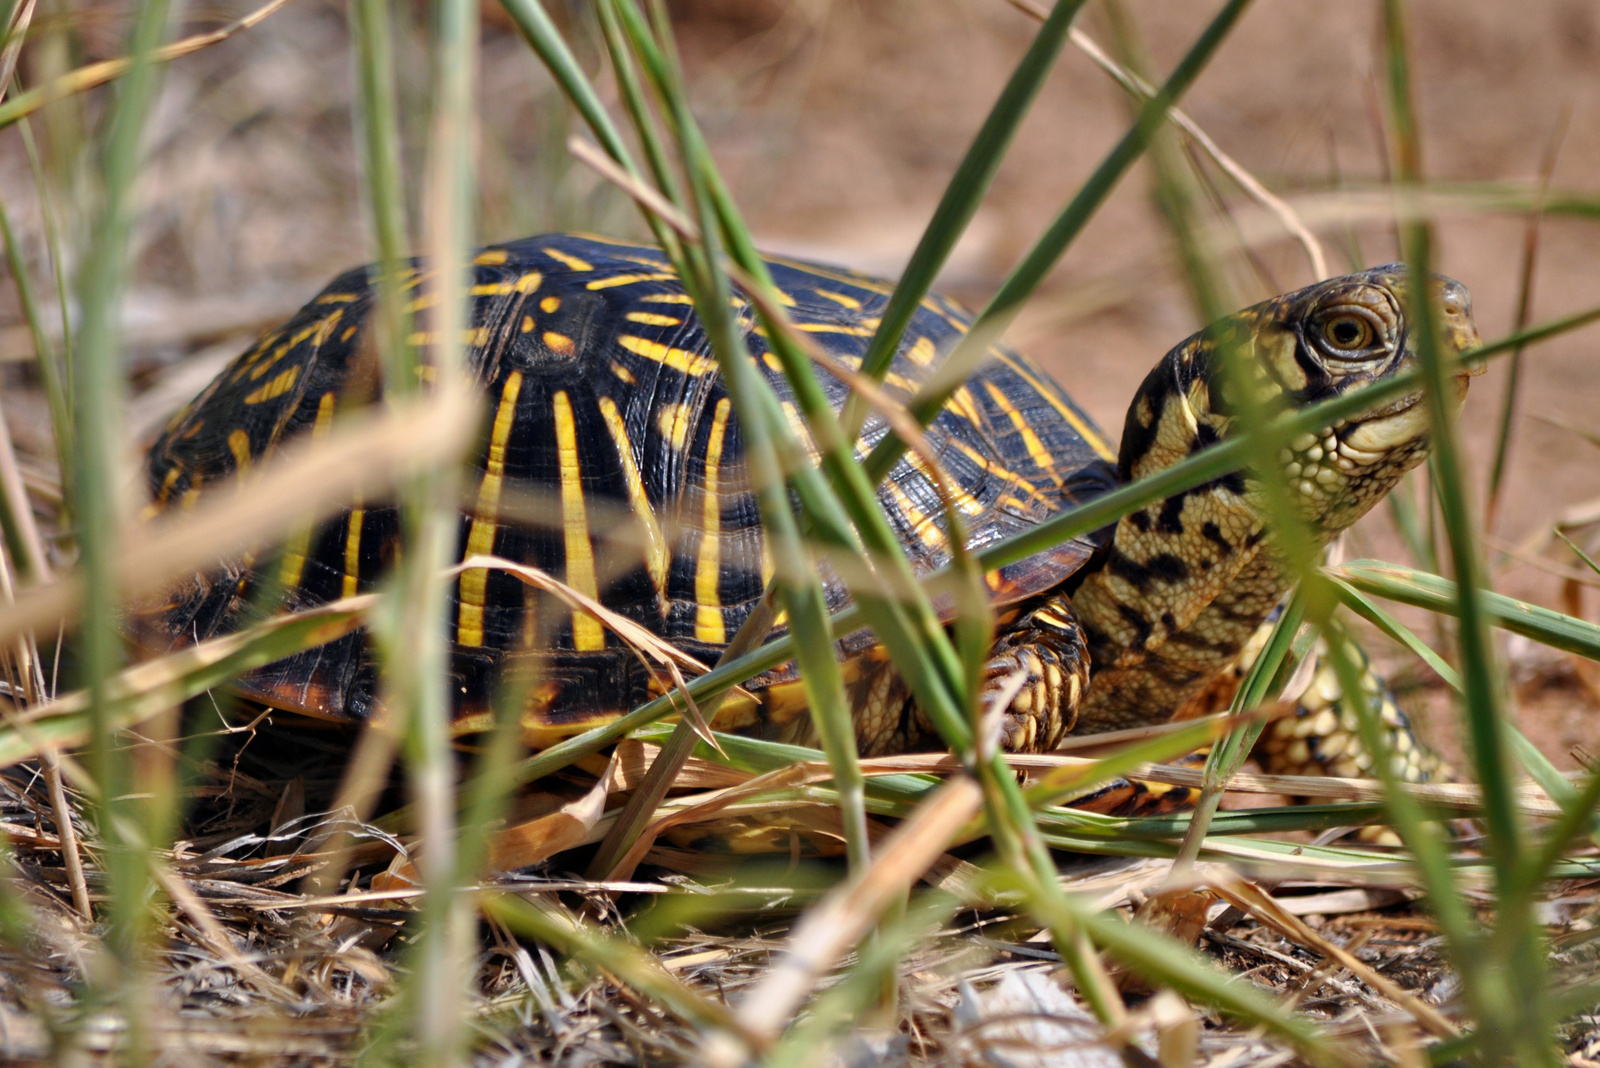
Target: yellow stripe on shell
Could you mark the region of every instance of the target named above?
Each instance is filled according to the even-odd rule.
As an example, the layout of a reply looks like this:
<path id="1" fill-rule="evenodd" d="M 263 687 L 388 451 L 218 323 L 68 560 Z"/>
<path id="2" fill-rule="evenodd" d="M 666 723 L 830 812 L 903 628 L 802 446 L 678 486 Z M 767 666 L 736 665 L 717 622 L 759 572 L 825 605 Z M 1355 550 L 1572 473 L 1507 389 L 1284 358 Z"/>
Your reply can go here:
<path id="1" fill-rule="evenodd" d="M 359 565 L 362 530 L 364 522 L 364 509 L 356 508 L 351 511 L 348 518 L 344 560 L 345 571 L 342 580 L 342 596 L 348 598 L 356 595 L 358 591 Z"/>
<path id="2" fill-rule="evenodd" d="M 696 562 L 696 591 L 697 613 L 695 632 L 697 640 L 719 645 L 726 640 L 725 620 L 722 612 L 719 587 L 721 575 L 721 503 L 718 484 L 727 421 L 731 407 L 729 398 L 725 397 L 717 402 L 705 456 L 705 474 L 703 486 L 702 529 L 700 550 Z"/>
<path id="3" fill-rule="evenodd" d="M 514 284 L 514 290 L 521 294 L 528 294 L 534 292 L 543 284 L 543 274 L 538 271 L 529 271 L 520 276 Z"/>
<path id="4" fill-rule="evenodd" d="M 698 377 L 712 371 L 716 366 L 716 361 L 711 357 L 644 338 L 631 335 L 618 335 L 617 342 L 624 348 L 636 354 L 689 375 Z"/>
<path id="5" fill-rule="evenodd" d="M 297 380 L 300 370 L 299 364 L 292 366 L 246 396 L 244 403 L 248 405 L 255 405 L 280 397 L 291 389 Z"/>
<path id="6" fill-rule="evenodd" d="M 474 516 L 470 524 L 465 555 L 492 554 L 497 526 L 498 505 L 503 485 L 506 447 L 514 422 L 523 379 L 521 371 L 512 371 L 506 379 L 492 428 L 484 474 L 480 484 Z M 476 647 L 483 644 L 483 616 L 486 597 L 487 571 L 479 569 L 462 572 L 459 581 L 459 604 L 456 641 L 463 646 Z"/>
<path id="7" fill-rule="evenodd" d="M 1117 454 L 1097 431 L 1067 405 L 1062 402 L 1037 378 L 1031 374 L 1015 359 L 1002 353 L 998 359 L 1020 376 L 1044 399 L 1061 414 L 1104 460 L 1114 462 L 1118 459 Z"/>
<path id="8" fill-rule="evenodd" d="M 1045 447 L 1024 416 L 994 383 L 985 381 L 985 387 L 992 400 L 1008 417 L 1021 436 L 1031 458 L 1039 469 L 1053 474 L 1055 465 L 1054 458 Z"/>
<path id="9" fill-rule="evenodd" d="M 861 302 L 853 297 L 843 294 L 821 289 L 815 289 L 814 292 L 819 296 L 837 303 L 846 308 L 854 310 L 861 308 Z"/>
<path id="10" fill-rule="evenodd" d="M 615 275 L 594 280 L 586 284 L 586 288 L 592 291 L 634 284 L 641 282 L 666 280 L 675 278 L 676 274 L 669 272 L 663 273 L 646 273 Z"/>
<path id="11" fill-rule="evenodd" d="M 577 451 L 576 429 L 570 400 L 566 391 L 558 391 L 552 396 L 560 475 L 566 560 L 565 583 L 575 590 L 595 600 L 599 597 L 582 484 L 580 463 Z M 605 648 L 604 632 L 598 619 L 575 609 L 572 614 L 572 635 L 574 648 L 579 651 L 595 651 Z"/>
<path id="12" fill-rule="evenodd" d="M 474 258 L 473 263 L 482 266 L 490 266 L 501 265 L 507 262 L 509 255 L 508 251 L 503 249 L 490 249 L 478 253 Z"/>
<path id="13" fill-rule="evenodd" d="M 811 333 L 834 333 L 852 336 L 870 337 L 873 330 L 865 326 L 849 324 L 823 323 L 795 323 L 798 330 Z"/>
<path id="14" fill-rule="evenodd" d="M 286 589 L 296 589 L 301 583 L 313 530 L 308 524 L 296 531 L 287 545 L 280 565 L 279 582 Z M 311 432 L 313 439 L 324 438 L 331 429 L 336 402 L 335 394 L 331 391 L 322 395 L 319 401 L 318 412 Z"/>
<path id="15" fill-rule="evenodd" d="M 685 403 L 662 404 L 657 414 L 658 429 L 666 443 L 675 451 L 680 451 L 685 447 L 691 422 L 691 407 Z"/>
<path id="16" fill-rule="evenodd" d="M 642 302 L 688 305 L 692 305 L 693 300 L 687 293 L 669 291 L 664 292 L 645 294 L 638 298 Z"/>
<path id="17" fill-rule="evenodd" d="M 670 550 L 647 494 L 620 411 L 612 398 L 602 395 L 597 402 L 621 462 L 632 508 L 644 531 L 646 568 L 664 605 L 667 598 L 667 580 L 670 568 Z"/>
<path id="18" fill-rule="evenodd" d="M 674 326 L 681 325 L 682 320 L 677 317 L 648 312 L 632 311 L 625 313 L 626 320 L 648 325 L 667 326 Z"/>
<path id="19" fill-rule="evenodd" d="M 594 269 L 590 263 L 578 257 L 554 248 L 545 248 L 540 251 L 575 271 L 589 271 Z"/>
<path id="20" fill-rule="evenodd" d="M 358 294 L 350 293 L 333 293 L 321 295 L 315 299 L 314 304 L 323 305 L 352 302 L 357 299 Z"/>

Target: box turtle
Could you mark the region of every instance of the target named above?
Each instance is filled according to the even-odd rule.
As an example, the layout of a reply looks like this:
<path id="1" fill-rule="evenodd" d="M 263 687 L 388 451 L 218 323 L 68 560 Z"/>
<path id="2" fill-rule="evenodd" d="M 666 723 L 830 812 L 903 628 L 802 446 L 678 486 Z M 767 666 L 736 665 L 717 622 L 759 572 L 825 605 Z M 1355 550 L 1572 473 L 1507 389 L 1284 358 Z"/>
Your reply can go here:
<path id="1" fill-rule="evenodd" d="M 484 394 L 485 423 L 460 533 L 462 555 L 488 553 L 540 569 L 710 663 L 756 604 L 773 570 L 743 463 L 743 433 L 690 299 L 661 250 L 584 236 L 545 235 L 485 248 L 473 260 L 468 364 Z M 1004 716 L 1004 745 L 1017 750 L 1050 750 L 1068 733 L 1165 721 L 1222 677 L 1288 589 L 1250 479 L 1231 474 L 1131 514 L 1110 529 L 1057 546 L 990 578 L 1001 623 L 988 671 L 992 684 L 1024 674 Z M 1001 345 L 928 426 L 927 441 L 960 491 L 958 503 L 974 546 L 1011 536 L 1129 480 L 1149 475 L 1228 435 L 1232 417 L 1212 340 L 1222 328 L 1249 353 L 1263 385 L 1297 407 L 1345 392 L 1415 365 L 1405 318 L 1407 270 L 1395 264 L 1334 279 L 1261 303 L 1175 346 L 1150 372 L 1131 402 L 1118 450 L 1039 364 Z M 361 268 L 340 276 L 286 325 L 265 335 L 168 424 L 147 457 L 153 511 L 184 506 L 293 436 L 313 432 L 381 391 L 372 329 L 375 272 Z M 660 692 L 661 681 L 593 616 L 563 607 L 500 570 L 462 572 L 450 601 L 457 722 L 463 732 L 483 727 L 497 682 L 517 658 L 543 658 L 523 721 L 534 745 L 596 725 Z M 267 563 L 248 559 L 193 579 L 146 619 L 145 642 L 169 649 L 241 628 L 269 597 L 290 612 L 375 588 L 396 552 L 399 524 L 393 505 L 367 502 L 321 524 Z M 1301 511 L 1324 540 L 1347 528 L 1426 455 L 1428 418 L 1420 393 L 1295 441 L 1282 457 Z M 273 707 L 347 721 L 371 716 L 377 699 L 376 658 L 359 632 L 246 675 L 237 688 Z M 842 365 L 857 366 L 893 286 L 847 271 L 773 258 L 768 265 L 791 320 Z M 881 649 L 865 631 L 841 643 L 861 751 L 870 755 L 939 745 Z M 949 562 L 938 492 L 919 459 L 902 458 L 880 488 L 880 500 L 919 573 Z M 719 711 L 718 726 L 803 743 L 815 739 L 792 666 L 754 680 Z M 917 310 L 885 381 L 889 393 L 905 399 L 968 327 L 969 316 L 950 300 L 930 295 Z M 1446 341 L 1459 351 L 1477 343 L 1467 292 L 1457 282 L 1435 280 Z M 734 298 L 750 352 L 802 434 L 790 391 L 746 302 Z M 426 306 L 421 266 L 412 263 L 406 281 L 414 312 Z M 831 608 L 849 600 L 845 584 L 824 573 Z M 848 395 L 842 381 L 818 371 L 836 405 Z M 868 446 L 887 432 L 872 418 L 862 436 Z"/>

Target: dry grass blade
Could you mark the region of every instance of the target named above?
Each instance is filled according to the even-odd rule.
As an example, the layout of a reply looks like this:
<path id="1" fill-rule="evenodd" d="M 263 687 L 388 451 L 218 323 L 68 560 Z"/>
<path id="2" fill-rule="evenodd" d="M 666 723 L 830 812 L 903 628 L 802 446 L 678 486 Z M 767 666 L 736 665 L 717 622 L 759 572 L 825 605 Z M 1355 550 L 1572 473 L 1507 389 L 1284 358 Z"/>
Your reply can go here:
<path id="1" fill-rule="evenodd" d="M 6 29 L 6 41 L 3 51 L 0 51 L 0 100 L 3 100 L 11 84 L 19 54 L 36 7 L 36 0 L 26 0 L 21 6 L 14 11 L 10 24 Z"/>
<path id="2" fill-rule="evenodd" d="M 469 570 L 489 569 L 502 571 L 529 585 L 555 596 L 571 609 L 589 615 L 624 642 L 654 674 L 652 661 L 670 674 L 673 685 L 683 696 L 688 708 L 687 714 L 697 734 L 708 745 L 720 753 L 722 749 L 689 691 L 681 670 L 686 668 L 699 675 L 710 670 L 705 664 L 669 643 L 638 623 L 608 608 L 595 599 L 536 568 L 499 557 L 476 555 L 447 570 L 447 574 L 456 575 Z"/>
<path id="3" fill-rule="evenodd" d="M 385 414 L 351 421 L 322 439 L 286 447 L 272 463 L 257 468 L 254 476 L 228 490 L 211 493 L 187 513 L 167 522 L 141 524 L 124 532 L 120 574 L 123 595 L 132 601 L 162 591 L 175 580 L 211 562 L 268 544 L 345 506 L 354 498 L 378 499 L 408 476 L 464 449 L 474 430 L 478 404 L 465 387 L 439 389 L 426 401 L 391 407 Z M 55 583 L 20 590 L 15 607 L 0 615 L 0 644 L 71 619 L 82 601 L 81 577 L 75 574 Z"/>
<path id="4" fill-rule="evenodd" d="M 1183 110 L 1175 106 L 1168 110 L 1168 119 L 1180 129 L 1256 202 L 1273 216 L 1300 243 L 1306 254 L 1314 281 L 1329 277 L 1330 271 L 1322 244 L 1292 206 L 1272 192 L 1242 165 L 1224 150 Z M 1119 64 L 1083 31 L 1074 26 L 1068 35 L 1072 43 L 1128 91 L 1142 99 L 1147 99 L 1157 91 L 1155 87 Z M 1013 7 L 1040 21 L 1047 19 L 1050 13 L 1034 0 L 1007 0 Z"/>
<path id="5" fill-rule="evenodd" d="M 746 798 L 771 790 L 792 787 L 817 778 L 825 778 L 829 773 L 825 765 L 797 764 L 758 776 L 736 786 L 716 791 L 713 796 L 676 811 L 659 816 L 646 827 L 602 880 L 608 882 L 625 881 L 632 878 L 633 873 L 660 835 L 675 827 L 707 820 Z"/>
<path id="6" fill-rule="evenodd" d="M 489 844 L 487 866 L 493 872 L 508 872 L 539 863 L 555 854 L 582 844 L 589 839 L 604 812 L 606 799 L 615 787 L 619 758 L 615 750 L 605 769 L 594 786 L 582 796 L 564 805 L 557 811 L 494 833 Z M 416 882 L 415 871 L 403 876 Z"/>
<path id="7" fill-rule="evenodd" d="M 276 647 L 253 653 L 284 630 L 302 631 L 297 643 L 307 648 L 328 642 L 359 627 L 367 611 L 378 601 L 378 595 L 370 594 L 333 602 L 295 615 L 274 618 L 254 628 L 216 638 L 170 655 L 127 668 L 109 681 L 105 690 L 107 702 L 114 707 L 113 722 L 118 729 L 127 729 L 182 702 L 196 691 L 217 684 L 211 677 L 222 664 L 230 671 L 240 671 L 281 658 L 287 651 Z M 93 728 L 84 716 L 90 709 L 90 691 L 76 691 L 44 704 L 8 715 L 0 735 L 0 767 L 10 766 L 48 750 L 70 748 L 83 744 Z"/>
<path id="8" fill-rule="evenodd" d="M 1449 1039 L 1459 1036 L 1460 1029 L 1430 1005 L 1408 992 L 1348 951 L 1323 937 L 1301 919 L 1287 910 L 1266 891 L 1246 881 L 1230 870 L 1210 865 L 1202 874 L 1202 880 L 1208 888 L 1232 905 L 1300 945 L 1314 950 L 1330 960 L 1336 961 L 1372 988 L 1410 1013 L 1423 1028 L 1439 1037 Z"/>
<path id="9" fill-rule="evenodd" d="M 0 128 L 7 126 L 56 100 L 97 87 L 122 76 L 133 67 L 135 60 L 131 56 L 93 63 L 74 70 L 50 82 L 18 95 L 9 104 L 0 106 Z M 267 4 L 217 30 L 192 36 L 157 49 L 149 58 L 156 62 L 169 62 L 212 46 L 256 25 L 287 4 L 290 0 L 271 0 Z"/>
<path id="10" fill-rule="evenodd" d="M 961 775 L 946 782 L 885 840 L 872 864 L 860 876 L 835 890 L 801 919 L 790 936 L 784 953 L 757 986 L 743 998 L 737 1015 L 749 1033 L 766 1042 L 776 1038 L 825 973 L 871 928 L 891 902 L 899 898 L 945 849 L 951 835 L 977 815 L 984 803 L 981 789 L 973 779 Z"/>
<path id="11" fill-rule="evenodd" d="M 567 146 L 572 155 L 635 200 L 640 207 L 692 241 L 698 242 L 700 238 L 699 227 L 658 191 L 627 171 L 589 142 L 575 136 L 568 139 Z"/>

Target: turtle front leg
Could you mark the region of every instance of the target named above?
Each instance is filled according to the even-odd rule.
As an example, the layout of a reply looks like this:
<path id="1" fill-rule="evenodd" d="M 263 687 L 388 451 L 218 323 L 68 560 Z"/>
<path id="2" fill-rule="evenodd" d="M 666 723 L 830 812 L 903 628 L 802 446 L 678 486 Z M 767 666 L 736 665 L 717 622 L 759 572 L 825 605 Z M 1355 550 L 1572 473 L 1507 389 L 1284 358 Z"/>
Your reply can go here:
<path id="1" fill-rule="evenodd" d="M 985 676 L 979 704 L 985 711 L 984 730 L 997 730 L 1001 747 L 1010 752 L 1044 752 L 1055 748 L 1076 723 L 1078 711 L 1089 686 L 1089 658 L 1085 636 L 1067 596 L 1056 595 L 1002 627 L 985 668 Z"/>

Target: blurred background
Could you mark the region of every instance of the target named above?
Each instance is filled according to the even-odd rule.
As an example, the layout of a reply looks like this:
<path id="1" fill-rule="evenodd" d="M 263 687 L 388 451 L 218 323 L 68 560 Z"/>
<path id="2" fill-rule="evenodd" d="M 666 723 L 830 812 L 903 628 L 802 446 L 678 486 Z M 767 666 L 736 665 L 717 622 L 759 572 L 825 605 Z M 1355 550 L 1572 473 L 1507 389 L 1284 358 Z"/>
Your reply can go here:
<path id="1" fill-rule="evenodd" d="M 134 394 L 128 420 L 130 451 L 261 331 L 287 316 L 333 275 L 372 256 L 359 184 L 349 35 L 343 6 L 331 0 L 294 0 L 256 28 L 167 66 L 143 184 L 124 330 Z M 909 254 L 946 181 L 1038 24 L 1005 0 L 683 0 L 671 3 L 699 119 L 764 248 L 893 276 Z M 1411 5 L 1425 172 L 1442 183 L 1513 182 L 1595 197 L 1600 173 L 1600 5 L 1591 0 L 1423 0 Z M 1258 0 L 1183 105 L 1225 151 L 1279 194 L 1309 194 L 1382 181 L 1388 174 L 1379 86 L 1378 3 Z M 1053 371 L 1114 437 L 1135 386 L 1165 351 L 1199 326 L 1143 169 L 1137 168 L 1063 260 L 1009 336 Z M 1526 355 L 1502 499 L 1488 537 L 1497 589 L 1594 618 L 1593 574 L 1549 533 L 1557 521 L 1600 514 L 1600 331 L 1590 328 L 1536 347 Z M 632 206 L 569 159 L 564 144 L 579 128 L 527 46 L 493 6 L 484 7 L 477 221 L 483 243 L 559 228 L 643 237 Z M 1131 114 L 1125 94 L 1069 45 L 940 287 L 978 306 L 1123 132 Z M 48 232 L 58 230 L 68 278 L 81 247 L 83 151 L 105 99 L 103 91 L 52 103 L 21 127 L 0 133 L 0 189 L 39 292 L 54 300 Z M 1515 325 L 1529 222 L 1525 214 L 1461 211 L 1439 219 L 1438 267 L 1471 287 L 1486 340 Z M 1525 729 L 1565 768 L 1575 745 L 1600 750 L 1600 676 L 1549 651 L 1507 644 Z M 1213 206 L 1238 300 L 1248 302 L 1314 281 L 1303 250 L 1259 217 L 1212 163 L 1199 163 L 1220 190 Z M 1532 323 L 1593 305 L 1600 296 L 1600 222 L 1553 214 L 1541 224 L 1530 295 Z M 39 7 L 20 73 L 25 86 L 122 51 L 122 5 L 50 0 Z M 47 503 L 52 479 L 47 411 L 31 375 L 32 344 L 9 277 L 0 289 L 0 350 L 5 410 L 38 498 Z M 409 174 L 418 176 L 426 115 L 421 3 L 396 7 Z M 1129 3 L 1157 71 L 1169 70 L 1215 6 L 1139 0 Z M 1393 224 L 1374 216 L 1320 230 L 1334 272 L 1398 259 Z M 1479 489 L 1486 485 L 1508 373 L 1503 359 L 1475 382 L 1464 422 Z M 1354 531 L 1348 553 L 1420 564 L 1382 510 Z M 602 66 L 584 4 L 549 4 L 592 73 Z M 249 12 L 250 4 L 231 0 L 187 7 L 183 35 L 212 29 Z M 1424 717 L 1447 693 L 1378 644 Z M 1111 37 L 1094 4 L 1079 24 L 1103 44 Z"/>

